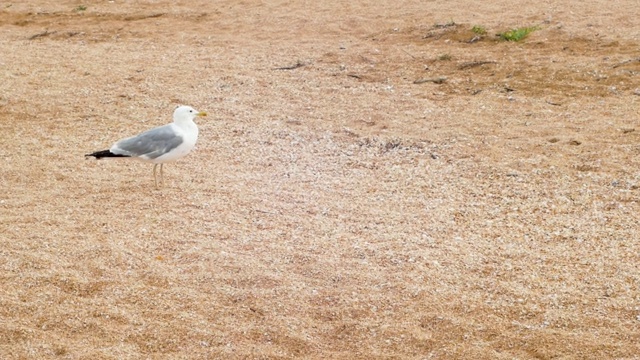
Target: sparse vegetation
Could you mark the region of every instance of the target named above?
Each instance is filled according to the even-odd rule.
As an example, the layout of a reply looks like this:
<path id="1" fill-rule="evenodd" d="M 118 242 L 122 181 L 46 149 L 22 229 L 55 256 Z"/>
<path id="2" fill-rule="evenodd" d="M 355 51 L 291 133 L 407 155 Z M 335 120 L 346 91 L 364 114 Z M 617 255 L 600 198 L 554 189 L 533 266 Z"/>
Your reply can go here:
<path id="1" fill-rule="evenodd" d="M 88 8 L 84 5 L 80 5 L 78 6 L 73 10 L 77 12 L 84 11 Z"/>
<path id="2" fill-rule="evenodd" d="M 516 41 L 514 42 L 520 41 L 525 38 L 531 33 L 539 29 L 536 25 L 532 27 L 523 27 L 514 29 L 498 34 L 501 39 L 507 41 Z"/>
<path id="3" fill-rule="evenodd" d="M 450 54 L 442 54 L 438 56 L 438 60 L 443 61 L 450 61 L 452 58 Z"/>
<path id="4" fill-rule="evenodd" d="M 476 25 L 472 27 L 471 31 L 476 34 L 479 35 L 486 35 L 487 32 L 485 27 L 477 25 Z"/>

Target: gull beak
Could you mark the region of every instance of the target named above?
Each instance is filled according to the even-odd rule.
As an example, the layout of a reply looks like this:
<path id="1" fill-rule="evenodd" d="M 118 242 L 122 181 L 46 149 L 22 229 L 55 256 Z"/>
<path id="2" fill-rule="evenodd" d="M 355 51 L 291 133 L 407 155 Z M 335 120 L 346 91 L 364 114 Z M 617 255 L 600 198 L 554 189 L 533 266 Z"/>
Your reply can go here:
<path id="1" fill-rule="evenodd" d="M 197 116 L 202 117 L 206 117 L 207 115 L 207 113 L 205 112 L 200 112 L 196 114 Z"/>

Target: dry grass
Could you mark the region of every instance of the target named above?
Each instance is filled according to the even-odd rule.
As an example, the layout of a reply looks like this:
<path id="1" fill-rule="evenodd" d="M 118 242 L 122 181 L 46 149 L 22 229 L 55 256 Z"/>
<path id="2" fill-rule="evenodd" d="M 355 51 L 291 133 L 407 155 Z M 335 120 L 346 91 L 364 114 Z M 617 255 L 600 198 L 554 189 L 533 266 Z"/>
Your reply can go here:
<path id="1" fill-rule="evenodd" d="M 88 3 L 82 12 L 71 1 L 12 3 L 0 11 L 1 42 L 0 129 L 3 135 L 0 204 L 0 359 L 270 358 L 458 359 L 637 359 L 640 349 L 639 147 L 637 127 L 640 80 L 638 9 L 630 0 L 624 14 L 601 13 L 602 1 L 593 0 L 577 5 L 557 5 L 549 15 L 543 5 L 502 1 L 463 7 L 453 3 L 367 2 L 297 4 L 275 1 Z M 84 161 L 82 155 L 140 130 L 166 122 L 176 104 L 188 104 L 214 115 L 200 122 L 201 138 L 194 154 L 165 168 L 166 189 L 154 190 L 150 165 L 123 161 Z M 473 40 L 472 24 L 483 24 L 490 34 L 518 23 L 547 23 L 521 43 L 505 43 L 489 37 Z M 451 61 L 438 61 L 437 54 L 448 54 Z M 442 83 L 415 80 L 443 78 Z M 453 19 L 450 26 L 432 26 Z"/>

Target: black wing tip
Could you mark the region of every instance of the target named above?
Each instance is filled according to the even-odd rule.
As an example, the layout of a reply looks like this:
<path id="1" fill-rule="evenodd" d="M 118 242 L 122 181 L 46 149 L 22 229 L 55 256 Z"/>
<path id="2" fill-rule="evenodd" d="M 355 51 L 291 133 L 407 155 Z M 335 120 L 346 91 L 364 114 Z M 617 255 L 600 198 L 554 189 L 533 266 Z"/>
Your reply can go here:
<path id="1" fill-rule="evenodd" d="M 113 153 L 109 150 L 104 150 L 100 151 L 97 151 L 93 153 L 87 154 L 86 153 L 85 158 L 91 157 L 95 157 L 97 159 L 112 157 L 129 157 L 131 156 L 120 154 L 115 154 Z"/>

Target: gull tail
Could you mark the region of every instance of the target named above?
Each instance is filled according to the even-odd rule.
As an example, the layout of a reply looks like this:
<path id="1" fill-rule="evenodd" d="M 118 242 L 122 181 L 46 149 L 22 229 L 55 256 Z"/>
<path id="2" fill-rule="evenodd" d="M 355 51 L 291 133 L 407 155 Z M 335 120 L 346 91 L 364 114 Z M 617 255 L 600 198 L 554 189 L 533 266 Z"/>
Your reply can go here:
<path id="1" fill-rule="evenodd" d="M 100 151 L 97 151 L 93 153 L 89 154 L 86 154 L 85 157 L 89 157 L 93 156 L 97 159 L 113 157 L 129 157 L 131 156 L 120 154 L 115 154 L 113 153 L 109 150 L 104 150 Z"/>

